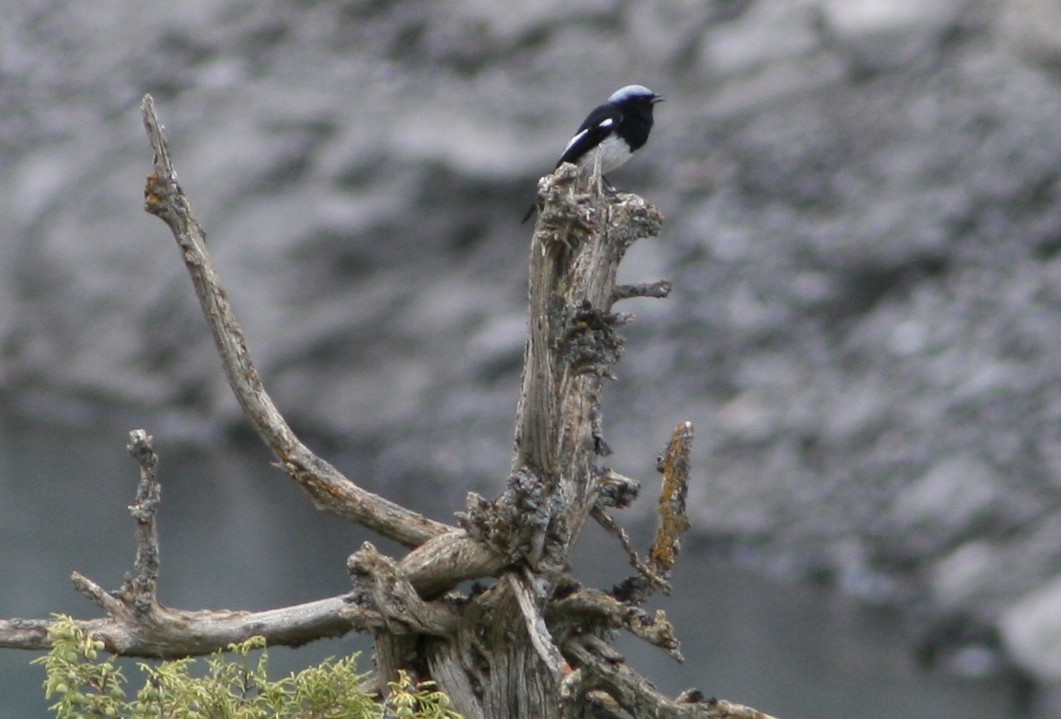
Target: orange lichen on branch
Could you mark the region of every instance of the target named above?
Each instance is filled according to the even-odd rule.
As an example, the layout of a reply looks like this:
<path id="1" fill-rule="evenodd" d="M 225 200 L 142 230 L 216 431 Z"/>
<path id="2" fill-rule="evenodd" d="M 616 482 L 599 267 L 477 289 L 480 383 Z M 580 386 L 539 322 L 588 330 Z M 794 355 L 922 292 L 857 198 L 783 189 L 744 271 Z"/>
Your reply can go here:
<path id="1" fill-rule="evenodd" d="M 659 467 L 663 475 L 662 488 L 659 504 L 659 525 L 650 552 L 651 563 L 658 573 L 666 575 L 675 564 L 680 548 L 680 537 L 690 526 L 686 511 L 689 471 L 689 458 L 691 451 L 693 435 L 693 424 L 687 421 L 678 425 L 674 431 L 665 453 L 660 459 Z"/>
<path id="2" fill-rule="evenodd" d="M 151 214 L 159 215 L 162 211 L 164 204 L 164 196 L 161 190 L 161 181 L 157 173 L 153 172 L 146 177 L 145 192 L 145 210 Z"/>

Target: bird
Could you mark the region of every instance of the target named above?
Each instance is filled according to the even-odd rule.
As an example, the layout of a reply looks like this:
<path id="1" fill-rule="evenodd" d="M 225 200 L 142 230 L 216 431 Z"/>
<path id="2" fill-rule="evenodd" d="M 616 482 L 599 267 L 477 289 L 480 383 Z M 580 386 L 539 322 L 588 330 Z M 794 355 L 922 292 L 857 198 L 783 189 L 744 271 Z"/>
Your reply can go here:
<path id="1" fill-rule="evenodd" d="M 641 85 L 627 85 L 614 92 L 605 103 L 594 108 L 587 116 L 565 147 L 553 170 L 566 162 L 573 163 L 584 171 L 593 167 L 599 153 L 602 175 L 621 166 L 639 149 L 646 143 L 653 125 L 653 109 L 655 104 L 663 101 L 664 97 Z M 533 213 L 537 205 L 533 205 L 521 221 L 526 222 Z M 605 178 L 603 183 L 611 190 L 615 190 Z"/>

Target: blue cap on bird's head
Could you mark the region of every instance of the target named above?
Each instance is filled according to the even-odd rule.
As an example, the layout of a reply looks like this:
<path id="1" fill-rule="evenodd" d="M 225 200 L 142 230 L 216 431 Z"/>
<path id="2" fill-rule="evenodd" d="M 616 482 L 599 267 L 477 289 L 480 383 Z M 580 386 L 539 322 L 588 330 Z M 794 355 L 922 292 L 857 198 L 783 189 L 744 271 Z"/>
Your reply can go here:
<path id="1" fill-rule="evenodd" d="M 619 103 L 631 100 L 644 98 L 649 100 L 653 103 L 663 101 L 663 96 L 658 95 L 644 86 L 640 85 L 628 85 L 614 92 L 609 98 L 609 103 Z"/>

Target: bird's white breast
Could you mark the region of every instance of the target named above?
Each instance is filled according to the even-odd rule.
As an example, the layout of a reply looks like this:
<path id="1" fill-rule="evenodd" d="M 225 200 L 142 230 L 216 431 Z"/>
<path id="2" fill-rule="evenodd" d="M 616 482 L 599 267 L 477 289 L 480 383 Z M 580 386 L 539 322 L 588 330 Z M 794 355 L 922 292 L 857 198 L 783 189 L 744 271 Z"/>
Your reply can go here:
<path id="1" fill-rule="evenodd" d="M 596 160 L 596 155 L 600 153 L 601 159 L 602 173 L 607 173 L 617 168 L 629 160 L 632 154 L 626 142 L 613 133 L 604 139 L 595 149 L 588 152 L 579 160 L 579 168 L 591 170 Z"/>

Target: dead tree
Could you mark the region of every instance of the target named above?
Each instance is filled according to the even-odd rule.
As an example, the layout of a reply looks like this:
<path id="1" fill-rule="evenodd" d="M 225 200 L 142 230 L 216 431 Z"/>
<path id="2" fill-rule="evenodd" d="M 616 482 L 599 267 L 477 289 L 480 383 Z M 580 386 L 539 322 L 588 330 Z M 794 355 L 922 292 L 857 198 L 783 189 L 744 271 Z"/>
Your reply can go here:
<path id="1" fill-rule="evenodd" d="M 154 155 L 154 171 L 147 177 L 145 210 L 163 220 L 173 233 L 212 332 L 228 381 L 246 416 L 281 467 L 322 510 L 348 518 L 410 549 L 403 558 L 387 557 L 367 542 L 347 560 L 353 588 L 348 594 L 264 612 L 222 610 L 186 611 L 160 605 L 156 595 L 159 560 L 155 516 L 160 494 L 152 439 L 144 430 L 131 431 L 129 450 L 140 465 L 141 480 L 132 513 L 137 527 L 135 571 L 117 591 L 107 591 L 81 574 L 72 574 L 74 586 L 102 608 L 106 616 L 81 623 L 113 653 L 134 657 L 168 658 L 204 654 L 259 634 L 275 645 L 297 645 L 351 631 L 369 632 L 374 636 L 378 673 L 374 690 L 383 692 L 402 669 L 421 679 L 434 679 L 468 719 L 540 719 L 590 717 L 769 717 L 754 710 L 690 690 L 675 699 L 664 696 L 628 666 L 608 641 L 616 631 L 628 631 L 681 660 L 677 638 L 663 612 L 647 613 L 641 606 L 654 591 L 665 590 L 687 523 L 685 502 L 693 428 L 680 423 L 658 462 L 663 477 L 657 534 L 645 558 L 640 557 L 608 511 L 627 507 L 638 495 L 639 483 L 597 464 L 609 451 L 603 436 L 600 410 L 602 386 L 624 351 L 620 330 L 632 317 L 612 309 L 614 302 L 635 297 L 666 297 L 669 284 L 616 285 L 616 269 L 633 241 L 658 235 L 663 219 L 658 210 L 633 194 L 604 195 L 598 186 L 585 187 L 569 164 L 539 182 L 539 215 L 530 250 L 529 327 L 508 489 L 492 502 L 473 494 L 453 525 L 434 521 L 363 489 L 300 442 L 265 391 L 208 252 L 204 235 L 175 173 L 162 128 L 149 95 L 140 107 Z M 582 586 L 568 573 L 570 548 L 590 516 L 616 537 L 637 572 L 608 592 Z M 49 620 L 0 620 L 0 647 L 46 649 Z M 464 580 L 477 580 L 467 595 L 455 589 Z"/>

